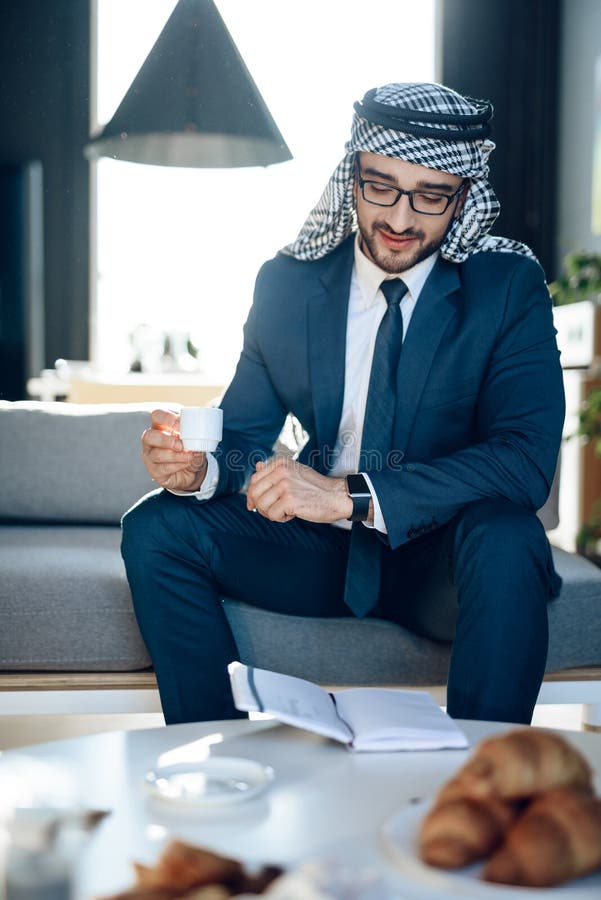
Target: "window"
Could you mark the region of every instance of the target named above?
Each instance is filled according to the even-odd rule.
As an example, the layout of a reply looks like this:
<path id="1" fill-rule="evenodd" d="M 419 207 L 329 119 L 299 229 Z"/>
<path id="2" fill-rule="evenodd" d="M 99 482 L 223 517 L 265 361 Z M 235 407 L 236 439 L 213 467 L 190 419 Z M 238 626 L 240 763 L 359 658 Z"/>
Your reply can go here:
<path id="1" fill-rule="evenodd" d="M 371 87 L 393 81 L 435 81 L 435 0 L 372 0 L 368 3 L 352 0 L 252 0 L 217 0 L 218 8 L 295 159 L 267 168 L 208 170 L 147 166 L 105 159 L 95 163 L 96 213 L 92 259 L 96 259 L 92 316 L 92 357 L 101 368 L 127 371 L 132 357 L 130 334 L 142 323 L 155 332 L 187 333 L 198 348 L 200 368 L 205 379 L 221 383 L 230 379 L 241 347 L 241 329 L 251 303 L 254 280 L 261 263 L 294 238 L 344 152 L 343 147 L 349 135 L 353 103 Z M 96 63 L 95 74 L 95 125 L 109 120 L 175 5 L 174 0 L 95 0 Z M 231 203 L 216 202 L 225 189 L 231 194 Z"/>

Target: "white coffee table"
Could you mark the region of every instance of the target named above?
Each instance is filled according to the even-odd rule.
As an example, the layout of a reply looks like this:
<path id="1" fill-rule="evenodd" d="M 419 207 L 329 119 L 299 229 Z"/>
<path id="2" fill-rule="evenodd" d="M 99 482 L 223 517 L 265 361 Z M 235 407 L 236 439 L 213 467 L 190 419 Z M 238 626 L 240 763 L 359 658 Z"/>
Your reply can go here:
<path id="1" fill-rule="evenodd" d="M 8 759 L 14 754 L 65 761 L 79 781 L 81 802 L 88 807 L 111 809 L 111 813 L 98 828 L 80 861 L 76 898 L 92 898 L 122 890 L 134 883 L 131 861 L 154 863 L 167 836 L 176 836 L 238 858 L 247 863 L 274 863 L 288 867 L 311 858 L 335 857 L 340 860 L 380 867 L 398 884 L 399 898 L 425 896 L 423 887 L 417 891 L 392 864 L 381 836 L 381 826 L 416 797 L 429 797 L 465 761 L 468 751 L 409 752 L 352 754 L 341 745 L 300 730 L 265 721 L 241 720 L 172 726 L 150 730 L 107 733 L 33 746 L 2 754 Z M 276 777 L 263 794 L 218 813 L 181 812 L 151 800 L 144 785 L 144 775 L 161 757 L 164 764 L 202 757 L 205 753 L 249 758 L 274 768 Z M 597 776 L 597 790 L 601 791 L 601 734 L 569 732 L 564 734 L 590 759 Z M 516 727 L 497 723 L 461 722 L 472 745 L 486 736 Z"/>

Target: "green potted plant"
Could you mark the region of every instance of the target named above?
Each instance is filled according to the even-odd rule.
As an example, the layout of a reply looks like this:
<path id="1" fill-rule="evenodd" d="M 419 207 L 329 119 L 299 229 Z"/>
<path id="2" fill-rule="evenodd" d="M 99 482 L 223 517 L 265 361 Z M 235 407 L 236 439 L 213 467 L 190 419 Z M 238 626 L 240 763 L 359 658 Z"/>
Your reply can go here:
<path id="1" fill-rule="evenodd" d="M 549 289 L 555 308 L 555 321 L 564 366 L 590 366 L 598 352 L 595 348 L 595 319 L 596 307 L 601 305 L 601 255 L 590 251 L 574 250 L 565 256 L 563 274 L 555 281 L 549 284 Z M 595 457 L 601 460 L 601 387 L 594 387 L 589 392 L 578 413 L 578 428 L 571 437 L 579 437 L 592 444 Z M 601 498 L 593 506 L 589 518 L 580 529 L 576 537 L 577 551 L 601 566 Z M 580 304 L 569 308 L 564 308 L 573 304 Z"/>
<path id="2" fill-rule="evenodd" d="M 601 387 L 593 387 L 589 392 L 580 409 L 578 416 L 579 424 L 574 436 L 578 436 L 584 439 L 585 443 L 592 444 L 594 454 L 597 459 L 601 459 Z M 590 516 L 580 529 L 576 537 L 577 552 L 601 566 L 601 499 L 594 503 Z"/>
<path id="3" fill-rule="evenodd" d="M 549 284 L 549 290 L 555 306 L 559 306 L 587 300 L 597 303 L 601 303 L 601 254 L 583 251 L 571 251 L 564 259 L 564 274 L 557 280 Z"/>

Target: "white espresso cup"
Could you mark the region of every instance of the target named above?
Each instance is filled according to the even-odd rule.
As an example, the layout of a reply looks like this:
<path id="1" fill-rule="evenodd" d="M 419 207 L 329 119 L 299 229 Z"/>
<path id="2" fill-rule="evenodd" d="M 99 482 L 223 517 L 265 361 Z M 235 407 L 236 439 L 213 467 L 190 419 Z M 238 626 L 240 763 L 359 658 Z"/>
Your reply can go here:
<path id="1" fill-rule="evenodd" d="M 211 407 L 182 407 L 180 417 L 180 437 L 186 451 L 212 451 L 216 449 L 222 437 L 223 415 L 222 409 Z"/>

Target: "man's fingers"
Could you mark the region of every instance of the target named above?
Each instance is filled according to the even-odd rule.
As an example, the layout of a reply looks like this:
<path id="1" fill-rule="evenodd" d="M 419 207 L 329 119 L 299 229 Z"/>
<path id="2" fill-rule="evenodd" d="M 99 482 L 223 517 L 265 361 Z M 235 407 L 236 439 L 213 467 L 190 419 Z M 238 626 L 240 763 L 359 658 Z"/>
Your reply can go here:
<path id="1" fill-rule="evenodd" d="M 145 430 L 141 437 L 142 459 L 150 477 L 160 485 L 166 488 L 180 489 L 185 491 L 195 489 L 202 476 L 203 469 L 206 465 L 206 454 L 197 452 L 185 451 L 179 436 L 179 416 L 166 409 L 156 409 L 151 414 L 151 426 Z"/>
<path id="2" fill-rule="evenodd" d="M 199 469 L 192 469 L 188 467 L 184 467 L 180 464 L 172 463 L 163 463 L 156 465 L 153 469 L 155 480 L 159 482 L 159 483 L 172 475 L 188 471 L 199 471 Z"/>
<path id="3" fill-rule="evenodd" d="M 266 462 L 261 461 L 257 462 L 255 472 L 251 477 L 249 483 L 250 489 L 254 491 L 261 485 L 266 484 L 272 484 L 277 482 L 282 478 L 286 478 L 291 471 L 289 463 L 293 461 L 287 461 L 285 457 L 275 457 Z"/>
<path id="4" fill-rule="evenodd" d="M 288 493 L 298 479 L 303 477 L 303 471 L 306 467 L 302 466 L 288 457 L 278 456 L 264 462 L 257 462 L 255 473 L 251 477 L 247 494 L 247 508 L 251 510 L 257 509 L 271 519 L 270 507 Z M 295 516 L 291 514 L 283 518 L 279 517 L 273 521 L 284 521 Z"/>
<path id="5" fill-rule="evenodd" d="M 189 464 L 195 461 L 202 463 L 203 459 L 203 455 L 197 452 L 187 451 L 183 450 L 177 451 L 169 448 L 153 447 L 148 447 L 145 454 L 150 460 L 156 463 L 163 462 L 176 462 L 181 465 Z"/>
<path id="6" fill-rule="evenodd" d="M 260 512 L 269 513 L 271 509 L 276 503 L 280 502 L 285 492 L 276 484 L 265 491 L 259 496 L 254 498 L 253 506 L 257 508 Z"/>
<path id="7" fill-rule="evenodd" d="M 275 456 L 265 461 L 258 461 L 255 466 L 255 472 L 252 477 L 257 481 L 272 474 L 294 467 L 298 465 L 295 461 L 288 457 L 284 456 Z"/>
<path id="8" fill-rule="evenodd" d="M 147 452 L 157 449 L 176 451 L 183 451 L 183 445 L 180 438 L 153 428 L 147 428 L 142 436 L 142 443 L 143 449 Z"/>
<path id="9" fill-rule="evenodd" d="M 174 459 L 169 457 L 164 459 L 158 459 L 152 458 L 150 461 L 150 467 L 155 478 L 156 478 L 155 472 L 167 471 L 172 472 L 182 471 L 199 472 L 203 467 L 203 461 L 193 460 L 188 458 L 182 459 Z"/>
<path id="10" fill-rule="evenodd" d="M 285 522 L 296 517 L 293 513 L 289 498 L 277 498 L 269 507 L 257 507 L 257 511 L 270 520 L 276 522 Z"/>
<path id="11" fill-rule="evenodd" d="M 279 496 L 287 489 L 289 482 L 288 474 L 284 471 L 277 471 L 271 470 L 262 472 L 259 476 L 253 475 L 250 480 L 247 495 L 247 507 L 250 509 L 264 507 L 275 500 Z"/>
<path id="12" fill-rule="evenodd" d="M 179 433 L 179 416 L 176 414 L 166 409 L 159 408 L 152 411 L 150 416 L 152 428 L 157 430 L 176 431 Z"/>
<path id="13" fill-rule="evenodd" d="M 257 510 L 266 517 L 274 521 L 284 522 L 299 515 L 298 504 L 308 488 L 324 489 L 328 484 L 328 479 L 287 456 L 278 456 L 264 462 L 257 462 L 255 472 L 250 478 L 247 496 L 247 509 Z"/>

